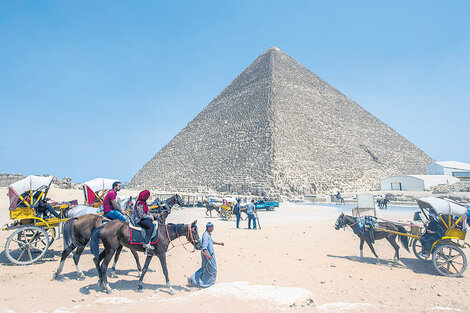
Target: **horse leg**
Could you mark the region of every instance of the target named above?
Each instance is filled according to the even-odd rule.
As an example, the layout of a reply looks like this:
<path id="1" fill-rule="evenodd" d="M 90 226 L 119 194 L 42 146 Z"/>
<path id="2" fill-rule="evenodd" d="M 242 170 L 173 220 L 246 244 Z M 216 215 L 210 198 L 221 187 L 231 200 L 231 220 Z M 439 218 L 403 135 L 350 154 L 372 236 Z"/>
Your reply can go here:
<path id="1" fill-rule="evenodd" d="M 363 258 L 363 251 L 364 241 L 364 237 L 362 236 L 360 236 L 360 260 L 364 259 Z"/>
<path id="2" fill-rule="evenodd" d="M 77 270 L 79 280 L 84 280 L 85 278 L 85 276 L 81 270 L 79 264 L 79 260 L 81 255 L 85 248 L 85 246 L 81 246 L 83 247 L 78 247 L 76 251 L 74 252 L 73 257 L 74 262 Z"/>
<path id="3" fill-rule="evenodd" d="M 379 264 L 380 262 L 380 260 L 374 249 L 372 244 L 370 240 L 371 239 L 366 237 L 365 240 L 367 243 L 372 252 L 376 258 L 376 263 Z"/>
<path id="4" fill-rule="evenodd" d="M 394 258 L 393 265 L 397 265 L 399 260 L 399 246 L 396 242 L 396 235 L 392 235 L 394 236 L 387 236 L 386 238 L 388 241 L 392 246 L 395 249 L 395 253 Z"/>
<path id="5" fill-rule="evenodd" d="M 113 265 L 110 270 L 110 275 L 108 275 L 112 278 L 117 278 L 115 271 L 116 264 L 118 260 L 123 247 L 121 244 L 118 249 L 117 249 L 115 254 L 114 259 Z"/>
<path id="6" fill-rule="evenodd" d="M 138 288 L 137 292 L 142 292 L 143 290 L 143 279 L 148 269 L 150 263 L 152 259 L 152 255 L 148 255 L 145 262 L 139 279 Z"/>
<path id="7" fill-rule="evenodd" d="M 104 258 L 105 251 L 102 251 L 99 255 L 99 259 L 96 259 L 96 257 L 93 258 L 93 261 L 97 270 L 99 279 L 98 282 L 98 284 L 100 287 L 103 283 L 101 271 L 100 267 L 100 263 L 103 258 Z"/>
<path id="8" fill-rule="evenodd" d="M 140 262 L 139 257 L 137 252 L 131 249 L 131 253 L 132 253 L 135 259 L 138 271 L 138 275 L 140 278 L 140 276 L 142 272 L 142 268 Z"/>
<path id="9" fill-rule="evenodd" d="M 107 278 L 107 269 L 108 265 L 112 258 L 116 250 L 116 249 L 110 247 L 109 250 L 105 249 L 106 253 L 104 257 L 103 261 L 100 267 L 102 282 L 105 289 L 108 294 L 112 293 L 112 289 L 109 285 Z"/>
<path id="10" fill-rule="evenodd" d="M 72 244 L 62 251 L 61 260 L 58 268 L 56 272 L 54 273 L 53 278 L 54 279 L 59 279 L 59 277 L 63 269 L 64 264 L 65 260 L 70 253 L 76 248 L 74 244 Z"/>
<path id="11" fill-rule="evenodd" d="M 160 261 L 162 268 L 163 272 L 165 276 L 166 281 L 166 285 L 169 289 L 170 296 L 175 294 L 175 292 L 170 283 L 169 278 L 167 266 L 166 261 L 166 255 L 164 252 L 163 254 L 159 254 L 157 255 Z"/>

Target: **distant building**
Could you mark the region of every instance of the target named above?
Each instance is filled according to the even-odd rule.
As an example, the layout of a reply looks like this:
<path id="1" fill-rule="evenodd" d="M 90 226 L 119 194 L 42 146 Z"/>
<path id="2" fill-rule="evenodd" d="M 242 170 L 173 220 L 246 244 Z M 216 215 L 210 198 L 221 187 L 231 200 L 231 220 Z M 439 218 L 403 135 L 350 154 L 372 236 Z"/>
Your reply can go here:
<path id="1" fill-rule="evenodd" d="M 446 175 L 403 175 L 401 176 L 392 176 L 381 180 L 381 190 L 391 190 L 414 191 L 423 191 L 428 189 L 433 186 L 445 184 L 452 184 L 458 182 L 459 180 L 458 178 Z"/>
<path id="2" fill-rule="evenodd" d="M 444 161 L 440 162 L 434 162 L 430 164 L 427 168 L 429 175 L 446 175 L 456 177 L 463 181 L 470 181 L 470 164 L 461 162 L 453 161 Z"/>

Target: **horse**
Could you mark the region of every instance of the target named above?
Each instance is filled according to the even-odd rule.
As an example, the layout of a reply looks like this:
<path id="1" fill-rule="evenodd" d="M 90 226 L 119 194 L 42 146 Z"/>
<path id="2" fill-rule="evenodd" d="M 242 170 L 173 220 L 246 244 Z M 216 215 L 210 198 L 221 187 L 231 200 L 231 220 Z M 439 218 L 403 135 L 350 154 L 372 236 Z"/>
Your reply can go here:
<path id="1" fill-rule="evenodd" d="M 212 211 L 214 210 L 218 213 L 216 214 L 220 214 L 220 208 L 211 203 L 205 202 L 206 212 L 205 211 L 206 216 L 208 216 L 212 217 Z"/>
<path id="2" fill-rule="evenodd" d="M 336 205 L 341 204 L 345 204 L 344 198 L 341 195 L 337 196 L 339 195 L 335 195 L 335 203 Z"/>
<path id="3" fill-rule="evenodd" d="M 397 234 L 390 233 L 385 231 L 373 230 L 374 235 L 376 240 L 386 238 L 395 250 L 394 261 L 396 265 L 399 260 L 399 247 L 396 241 Z M 375 256 L 376 258 L 376 263 L 380 262 L 379 258 L 374 249 L 371 240 L 369 231 L 373 231 L 371 230 L 355 233 L 360 239 L 360 259 L 363 260 L 363 250 L 364 242 L 366 242 Z M 337 219 L 335 225 L 335 229 L 338 230 L 347 226 L 350 226 L 353 231 L 356 224 L 356 218 L 342 213 Z M 377 227 L 389 230 L 406 234 L 407 232 L 403 226 L 391 223 L 392 222 L 377 222 Z M 404 248 L 409 252 L 410 252 L 408 245 L 408 236 L 400 236 L 400 241 Z"/>
<path id="4" fill-rule="evenodd" d="M 108 265 L 114 253 L 118 251 L 120 247 L 125 246 L 133 251 L 138 251 L 143 252 L 146 250 L 140 245 L 134 245 L 130 244 L 131 229 L 129 225 L 119 220 L 114 220 L 93 231 L 90 242 L 90 248 L 94 256 L 94 262 L 99 274 L 98 286 L 103 286 L 108 294 L 112 293 L 112 289 L 109 285 L 106 274 Z M 159 224 L 157 232 L 158 239 L 156 243 L 152 245 L 154 249 L 153 254 L 148 254 L 141 274 L 139 280 L 138 292 L 143 291 L 143 280 L 153 256 L 155 255 L 159 258 L 166 281 L 166 285 L 169 289 L 171 296 L 175 293 L 170 283 L 166 260 L 166 254 L 169 244 L 174 240 L 184 235 L 187 241 L 193 245 L 195 249 L 200 250 L 201 245 L 196 224 L 197 220 L 190 224 Z M 104 246 L 104 251 L 100 254 L 98 245 L 100 238 Z"/>
<path id="5" fill-rule="evenodd" d="M 104 220 L 102 216 L 94 214 L 87 214 L 82 216 L 70 219 L 65 223 L 63 231 L 64 245 L 65 249 L 62 251 L 60 264 L 53 277 L 55 279 L 59 279 L 66 258 L 73 250 L 77 249 L 73 256 L 73 259 L 76 266 L 79 280 L 83 280 L 85 276 L 81 270 L 78 263 L 81 255 L 85 247 L 88 243 L 91 237 L 92 231 L 103 224 Z M 154 218 L 165 224 L 166 218 L 175 204 L 181 205 L 183 202 L 181 197 L 177 194 L 166 200 L 168 207 L 156 214 L 152 214 Z M 116 252 L 113 265 L 110 272 L 111 277 L 117 277 L 115 271 L 115 267 L 120 255 L 122 248 L 121 246 Z M 120 203 L 120 205 L 125 211 L 129 208 L 132 197 L 125 197 Z M 131 251 L 136 261 L 139 277 L 142 270 L 138 255 L 135 251 Z M 74 212 L 84 212 L 81 209 Z"/>

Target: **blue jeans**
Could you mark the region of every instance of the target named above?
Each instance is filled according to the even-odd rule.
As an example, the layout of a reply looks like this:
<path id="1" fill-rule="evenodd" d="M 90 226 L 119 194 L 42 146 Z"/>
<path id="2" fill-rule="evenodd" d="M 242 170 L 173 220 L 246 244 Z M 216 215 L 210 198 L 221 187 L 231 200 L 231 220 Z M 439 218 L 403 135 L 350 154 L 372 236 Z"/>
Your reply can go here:
<path id="1" fill-rule="evenodd" d="M 240 217 L 241 217 L 240 215 L 242 214 L 239 213 L 235 213 L 236 219 L 236 228 L 239 228 Z"/>
<path id="2" fill-rule="evenodd" d="M 253 221 L 253 229 L 254 229 L 258 228 L 256 226 L 256 218 L 254 214 L 255 213 L 249 213 L 248 216 L 248 228 L 251 229 L 251 221 Z"/>
<path id="3" fill-rule="evenodd" d="M 108 212 L 103 215 L 112 220 L 119 219 L 125 222 L 127 222 L 126 217 L 120 212 L 116 210 L 112 210 Z"/>

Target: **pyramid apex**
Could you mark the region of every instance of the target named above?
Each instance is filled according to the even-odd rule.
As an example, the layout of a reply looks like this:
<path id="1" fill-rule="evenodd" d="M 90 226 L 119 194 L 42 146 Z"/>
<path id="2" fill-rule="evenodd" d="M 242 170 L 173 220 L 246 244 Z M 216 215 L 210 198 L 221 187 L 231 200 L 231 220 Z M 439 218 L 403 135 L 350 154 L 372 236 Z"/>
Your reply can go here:
<path id="1" fill-rule="evenodd" d="M 273 52 L 282 52 L 282 50 L 276 47 L 272 46 L 270 47 L 264 51 L 264 53 Z"/>

